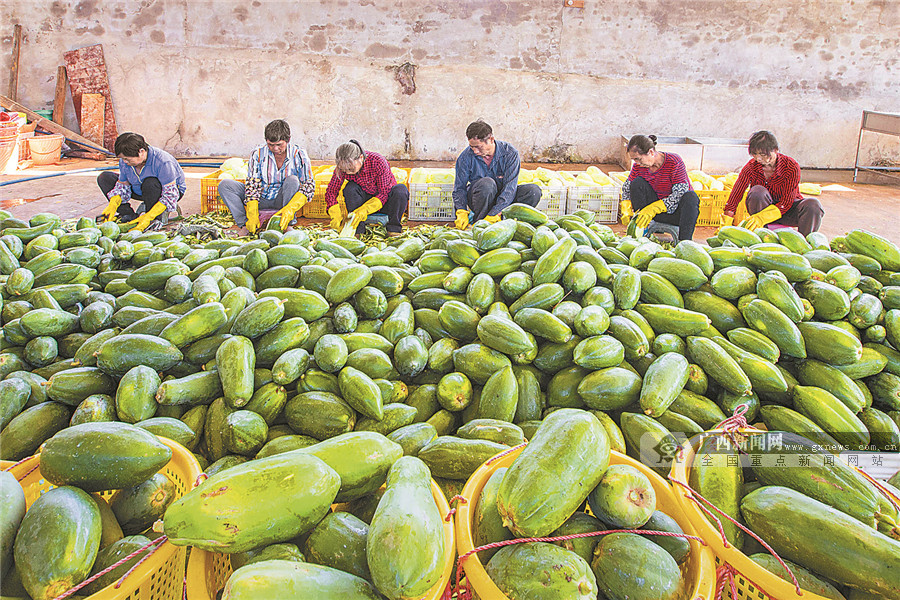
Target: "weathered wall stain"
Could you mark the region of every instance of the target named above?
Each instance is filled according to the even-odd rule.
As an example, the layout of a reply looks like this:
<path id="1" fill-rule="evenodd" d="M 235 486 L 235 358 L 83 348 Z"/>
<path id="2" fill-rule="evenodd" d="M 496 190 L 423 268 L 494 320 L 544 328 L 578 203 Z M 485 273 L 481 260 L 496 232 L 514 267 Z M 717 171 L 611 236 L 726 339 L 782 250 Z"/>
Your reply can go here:
<path id="1" fill-rule="evenodd" d="M 824 1 L 792 0 L 761 4 L 745 0 L 586 0 L 584 9 L 565 9 L 559 0 L 331 0 L 292 2 L 265 0 L 146 0 L 104 3 L 99 0 L 7 0 L 0 4 L 0 24 L 24 24 L 19 97 L 29 107 L 44 108 L 52 104 L 56 68 L 64 51 L 90 44 L 103 43 L 116 113 L 121 127 L 142 132 L 153 142 L 183 153 L 244 155 L 259 142 L 263 125 L 276 115 L 287 118 L 313 158 L 331 158 L 336 145 L 355 135 L 391 157 L 451 160 L 465 144 L 462 133 L 472 118 L 484 117 L 529 160 L 610 160 L 618 154 L 618 136 L 634 132 L 738 138 L 764 127 L 775 131 L 783 148 L 807 166 L 845 166 L 853 162 L 861 109 L 896 111 L 900 88 L 900 2 L 889 0 Z M 900 159 L 897 143 L 879 141 L 866 150 L 870 162 Z M 0 69 L 8 68 L 12 41 L 8 31 L 0 31 Z M 66 114 L 66 126 L 78 127 L 73 114 Z"/>
<path id="2" fill-rule="evenodd" d="M 408 95 L 414 94 L 416 90 L 415 75 L 416 68 L 414 64 L 407 62 L 403 64 L 392 68 L 395 72 L 395 79 L 400 84 L 403 94 Z"/>

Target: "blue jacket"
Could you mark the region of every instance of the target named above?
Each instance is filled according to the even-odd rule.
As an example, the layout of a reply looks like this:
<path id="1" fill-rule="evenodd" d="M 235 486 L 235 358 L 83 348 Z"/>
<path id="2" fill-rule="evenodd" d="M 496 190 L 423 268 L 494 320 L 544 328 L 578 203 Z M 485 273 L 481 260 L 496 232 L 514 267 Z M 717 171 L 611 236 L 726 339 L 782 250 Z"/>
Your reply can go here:
<path id="1" fill-rule="evenodd" d="M 475 155 L 471 147 L 467 147 L 459 156 L 455 165 L 455 182 L 452 196 L 455 210 L 462 210 L 467 209 L 467 191 L 470 184 L 484 177 L 490 177 L 495 180 L 499 192 L 496 202 L 489 212 L 490 215 L 497 215 L 503 209 L 513 203 L 517 188 L 517 182 L 520 169 L 520 159 L 518 151 L 510 144 L 502 141 L 495 140 L 496 148 L 491 164 L 487 166 L 483 158 Z"/>

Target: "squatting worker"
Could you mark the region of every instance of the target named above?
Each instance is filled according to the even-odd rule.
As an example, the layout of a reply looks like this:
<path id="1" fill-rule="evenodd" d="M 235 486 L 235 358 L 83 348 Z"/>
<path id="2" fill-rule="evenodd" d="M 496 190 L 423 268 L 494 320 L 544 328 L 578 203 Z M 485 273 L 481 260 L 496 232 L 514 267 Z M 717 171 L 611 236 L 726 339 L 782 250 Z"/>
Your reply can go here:
<path id="1" fill-rule="evenodd" d="M 127 131 L 116 138 L 114 149 L 119 161 L 119 175 L 107 170 L 99 174 L 97 184 L 110 202 L 100 216 L 107 221 L 116 217 L 121 223 L 137 220 L 134 229 L 143 231 L 159 216 L 165 211 L 175 211 L 179 201 L 186 191 L 185 174 L 173 156 L 164 150 L 148 145 L 141 135 Z M 138 206 L 140 218 L 130 204 L 131 199 L 139 200 L 143 204 Z"/>
<path id="2" fill-rule="evenodd" d="M 774 135 L 768 131 L 758 131 L 750 137 L 748 149 L 752 159 L 745 164 L 733 186 L 723 213 L 722 225 L 731 225 L 738 205 L 748 187 L 746 207 L 751 216 L 746 220 L 745 227 L 754 230 L 772 223 L 787 226 L 796 226 L 804 236 L 819 229 L 824 212 L 819 200 L 812 198 L 805 198 L 799 193 L 800 167 L 795 160 L 778 152 L 778 144 Z"/>
<path id="3" fill-rule="evenodd" d="M 679 241 L 692 239 L 699 213 L 699 198 L 691 186 L 683 160 L 676 154 L 656 150 L 656 136 L 635 135 L 629 141 L 626 148 L 628 156 L 633 160 L 632 167 L 622 189 L 622 206 L 623 222 L 627 223 L 633 213 L 637 227 L 645 228 L 653 221 L 679 226 Z"/>
<path id="4" fill-rule="evenodd" d="M 483 219 L 491 223 L 501 220 L 501 211 L 514 202 L 536 207 L 541 197 L 541 189 L 535 184 L 517 185 L 520 168 L 520 157 L 518 152 L 511 144 L 494 139 L 491 126 L 479 119 L 466 128 L 468 146 L 459 156 L 455 165 L 455 182 L 452 195 L 455 211 L 457 228 L 463 230 L 469 227 L 469 208 L 473 211 L 475 221 Z"/>
<path id="5" fill-rule="evenodd" d="M 343 186 L 343 195 L 347 211 L 352 214 L 351 221 L 358 235 L 364 232 L 366 219 L 373 213 L 387 214 L 388 220 L 386 228 L 390 236 L 398 236 L 402 230 L 401 219 L 407 208 L 409 200 L 409 189 L 403 184 L 398 184 L 386 159 L 380 154 L 370 151 L 364 152 L 359 142 L 352 139 L 347 143 L 341 144 L 337 149 L 335 155 L 335 169 L 326 191 L 325 199 L 331 227 L 340 231 L 342 223 L 342 213 L 337 198 Z"/>
<path id="6" fill-rule="evenodd" d="M 260 227 L 259 209 L 279 209 L 273 218 L 280 215 L 280 227 L 283 232 L 293 222 L 295 214 L 313 197 L 315 187 L 309 160 L 306 151 L 291 142 L 290 128 L 286 120 L 276 119 L 267 124 L 264 130 L 265 144 L 255 149 L 250 155 L 246 180 L 243 185 L 239 181 L 226 179 L 219 182 L 218 191 L 238 226 L 254 234 Z"/>

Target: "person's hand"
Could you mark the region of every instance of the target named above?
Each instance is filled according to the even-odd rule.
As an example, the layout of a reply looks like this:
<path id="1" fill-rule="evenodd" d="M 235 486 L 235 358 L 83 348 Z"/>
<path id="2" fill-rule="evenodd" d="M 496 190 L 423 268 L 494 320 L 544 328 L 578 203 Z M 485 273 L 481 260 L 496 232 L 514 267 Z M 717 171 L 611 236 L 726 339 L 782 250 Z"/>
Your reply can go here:
<path id="1" fill-rule="evenodd" d="M 623 200 L 620 204 L 621 214 L 621 223 L 627 227 L 633 216 L 633 210 L 632 205 L 630 200 Z"/>
<path id="2" fill-rule="evenodd" d="M 327 212 L 330 217 L 330 227 L 336 231 L 340 231 L 343 218 L 340 206 L 337 203 L 327 209 Z"/>
<path id="3" fill-rule="evenodd" d="M 280 216 L 280 221 L 279 225 L 282 232 L 286 231 L 296 214 L 307 201 L 307 196 L 300 192 L 296 192 L 287 205 L 286 205 L 273 216 Z"/>
<path id="4" fill-rule="evenodd" d="M 462 209 L 456 211 L 457 219 L 456 217 L 455 224 L 456 228 L 460 230 L 466 230 L 469 226 L 469 215 L 468 210 Z"/>
<path id="5" fill-rule="evenodd" d="M 665 203 L 661 200 L 657 201 L 641 209 L 635 217 L 635 222 L 637 228 L 646 229 L 647 227 L 656 215 L 666 211 Z"/>
<path id="6" fill-rule="evenodd" d="M 121 196 L 115 194 L 109 201 L 108 206 L 102 211 L 101 215 L 105 221 L 109 221 L 114 220 L 115 216 L 116 216 L 118 207 L 121 205 L 122 201 Z"/>
<path id="7" fill-rule="evenodd" d="M 134 227 L 129 231 L 144 231 L 154 220 L 157 217 L 163 213 L 165 209 L 165 205 L 161 202 L 157 202 L 152 208 L 137 218 L 134 222 Z"/>
<path id="8" fill-rule="evenodd" d="M 245 207 L 247 219 L 245 227 L 250 234 L 256 233 L 260 227 L 260 220 L 258 206 L 258 201 L 252 200 L 247 202 Z"/>
<path id="9" fill-rule="evenodd" d="M 377 197 L 373 197 L 356 209 L 351 213 L 352 217 L 351 223 L 354 229 L 359 225 L 367 220 L 369 216 L 382 208 L 382 203 Z"/>
<path id="10" fill-rule="evenodd" d="M 499 214 L 497 215 L 487 215 L 484 220 L 491 224 L 499 222 L 501 219 L 501 215 Z"/>
<path id="11" fill-rule="evenodd" d="M 719 227 L 729 226 L 733 225 L 733 215 L 724 214 L 720 216 L 720 222 Z"/>
<path id="12" fill-rule="evenodd" d="M 751 215 L 744 221 L 743 227 L 752 231 L 753 231 L 779 219 L 782 216 L 780 211 L 776 205 L 769 205 L 766 208 L 759 212 Z"/>

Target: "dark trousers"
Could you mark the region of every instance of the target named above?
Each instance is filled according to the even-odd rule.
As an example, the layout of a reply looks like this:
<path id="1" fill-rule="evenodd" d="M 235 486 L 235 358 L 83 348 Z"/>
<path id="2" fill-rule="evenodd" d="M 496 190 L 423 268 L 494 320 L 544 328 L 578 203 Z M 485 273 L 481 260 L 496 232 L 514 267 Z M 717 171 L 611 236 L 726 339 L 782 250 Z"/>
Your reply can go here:
<path id="1" fill-rule="evenodd" d="M 467 192 L 468 205 L 475 214 L 474 222 L 485 218 L 493 209 L 500 191 L 497 187 L 496 181 L 490 177 L 483 177 L 469 185 Z M 541 198 L 541 188 L 534 184 L 524 184 L 517 186 L 514 202 L 526 204 L 533 207 L 537 206 Z"/>
<path id="2" fill-rule="evenodd" d="M 679 226 L 679 240 L 692 240 L 694 231 L 699 214 L 699 198 L 695 191 L 691 190 L 683 195 L 676 210 L 672 213 L 662 213 L 655 216 L 653 220 L 658 222 Z M 632 207 L 635 214 L 645 207 L 659 200 L 657 193 L 644 178 L 638 177 L 631 182 L 630 191 Z"/>
<path id="3" fill-rule="evenodd" d="M 387 231 L 400 233 L 402 229 L 401 222 L 402 215 L 406 212 L 409 200 L 409 189 L 403 184 L 396 184 L 391 188 L 384 206 L 377 213 L 388 215 Z M 374 196 L 367 193 L 355 182 L 347 181 L 343 194 L 348 214 L 361 206 Z M 357 235 L 365 232 L 365 222 L 357 227 Z"/>
<path id="4" fill-rule="evenodd" d="M 149 177 L 141 182 L 141 194 L 137 194 L 132 191 L 131 199 L 143 202 L 145 212 L 150 210 L 160 199 L 162 192 L 162 186 L 159 180 L 154 177 Z M 97 183 L 106 198 L 115 186 L 118 180 L 118 173 L 111 171 L 103 171 L 98 175 Z M 118 220 L 125 222 L 132 221 L 137 217 L 137 213 L 128 202 L 123 202 L 117 210 Z"/>
<path id="5" fill-rule="evenodd" d="M 814 231 L 818 231 L 825 211 L 818 200 L 813 198 L 804 198 L 799 200 L 795 200 L 790 209 L 779 219 L 773 222 L 775 224 L 794 227 L 798 228 L 799 233 L 805 236 Z M 750 188 L 746 200 L 746 207 L 750 214 L 758 213 L 776 202 L 767 189 L 761 185 L 757 185 Z"/>

